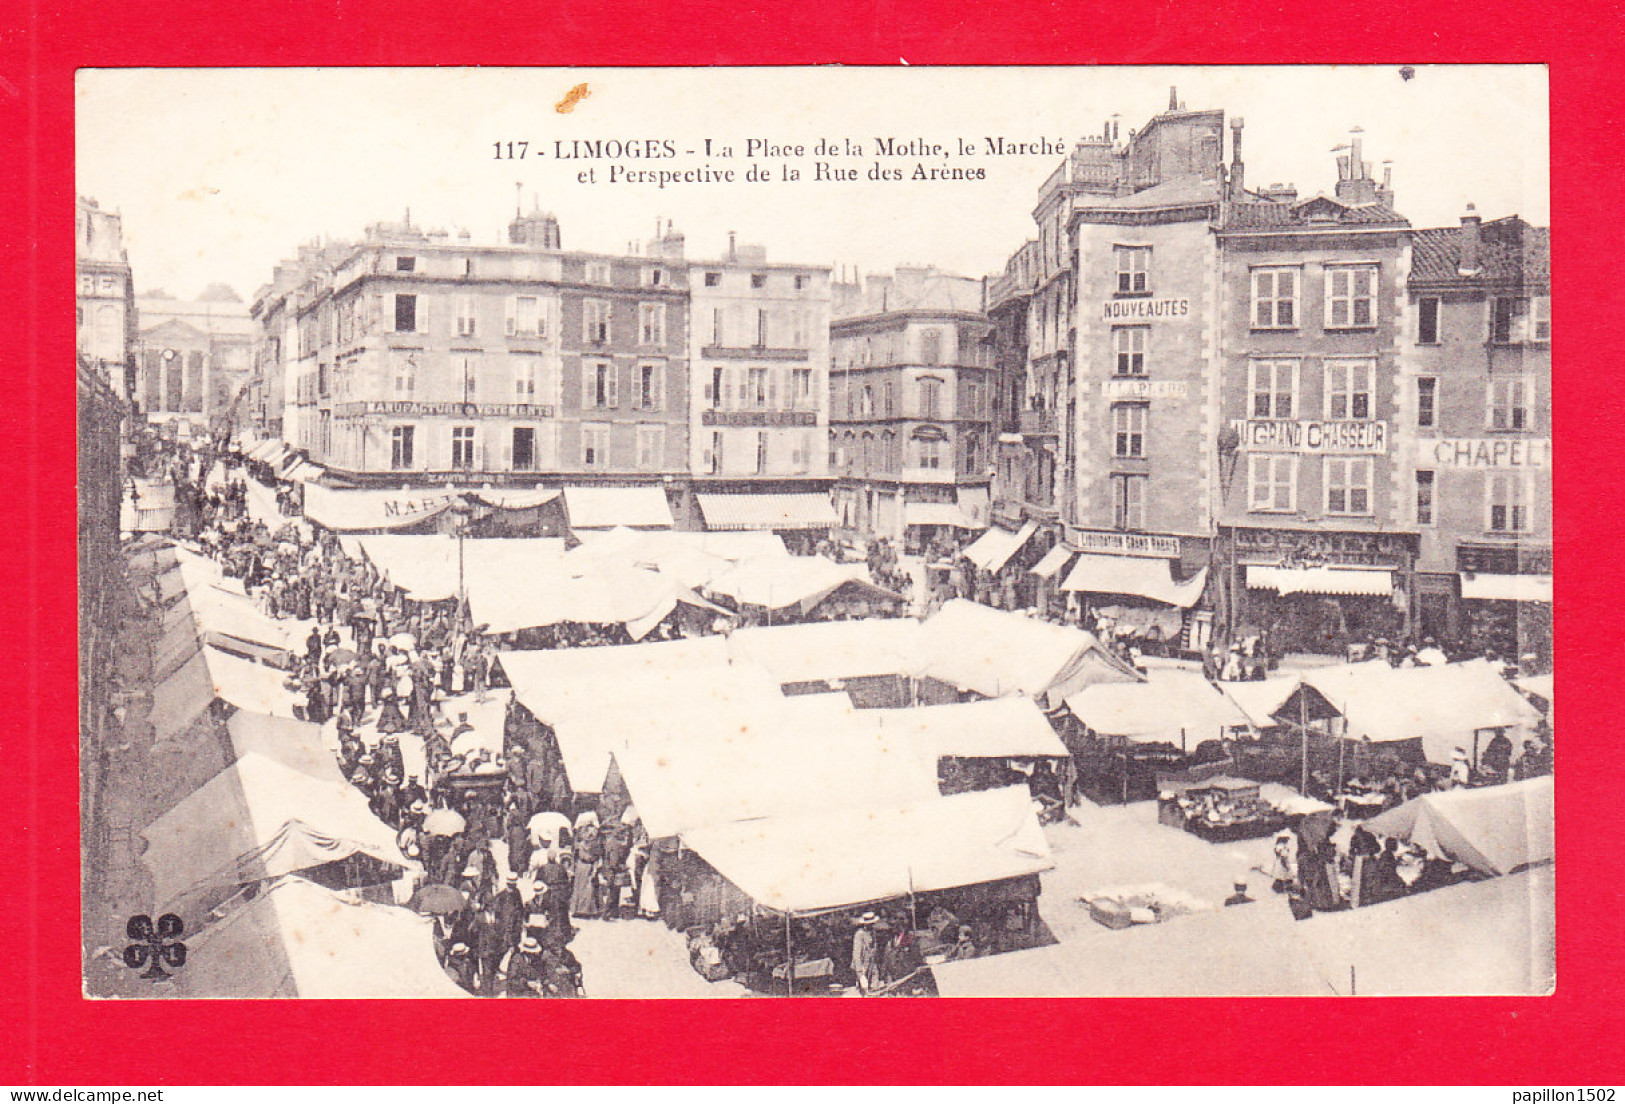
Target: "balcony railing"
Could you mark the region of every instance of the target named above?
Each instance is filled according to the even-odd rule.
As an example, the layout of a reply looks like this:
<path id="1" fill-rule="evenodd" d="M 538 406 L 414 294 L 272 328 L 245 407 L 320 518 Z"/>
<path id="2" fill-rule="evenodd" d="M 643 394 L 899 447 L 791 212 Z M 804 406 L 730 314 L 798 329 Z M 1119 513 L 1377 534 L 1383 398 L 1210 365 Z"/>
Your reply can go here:
<path id="1" fill-rule="evenodd" d="M 757 346 L 739 346 L 707 345 L 702 348 L 702 356 L 711 359 L 799 360 L 807 360 L 812 355 L 808 348 Z"/>

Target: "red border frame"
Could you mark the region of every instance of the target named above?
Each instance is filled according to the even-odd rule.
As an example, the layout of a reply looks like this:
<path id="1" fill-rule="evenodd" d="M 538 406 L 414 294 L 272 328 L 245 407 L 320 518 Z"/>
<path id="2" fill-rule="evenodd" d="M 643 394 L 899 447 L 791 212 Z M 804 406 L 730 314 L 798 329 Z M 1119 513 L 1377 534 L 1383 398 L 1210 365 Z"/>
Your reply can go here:
<path id="1" fill-rule="evenodd" d="M 26 573 L 0 592 L 11 685 L 0 786 L 0 883 L 6 894 L 7 979 L 0 1000 L 0 1082 L 57 1084 L 711 1082 L 1453 1083 L 1595 1085 L 1620 1081 L 1624 850 L 1613 834 L 1620 772 L 1603 719 L 1617 670 L 1611 554 L 1625 526 L 1606 509 L 1625 450 L 1608 422 L 1621 409 L 1617 357 L 1622 341 L 1619 224 L 1605 215 L 1620 192 L 1620 15 L 1602 2 L 1508 10 L 1457 0 L 1431 4 L 1425 21 L 1393 0 L 1287 12 L 1233 0 L 1182 9 L 1138 0 L 1082 11 L 1051 3 L 764 3 L 727 13 L 713 0 L 672 0 L 646 11 L 563 3 L 548 11 L 412 0 L 241 0 L 214 10 L 190 0 L 14 7 L 23 25 L 7 34 L 0 95 L 11 159 L 0 188 L 14 219 L 0 245 L 14 297 L 0 317 L 10 397 L 0 416 L 23 464 L 0 483 Z M 73 73 L 76 66 L 523 64 L 898 64 L 986 64 L 1546 61 L 1551 65 L 1558 326 L 1558 618 L 1566 725 L 1559 802 L 1559 993 L 1543 999 L 932 1002 L 783 1001 L 465 1004 L 454 1031 L 432 1025 L 415 1004 L 84 1002 L 78 992 L 75 711 L 72 312 Z"/>

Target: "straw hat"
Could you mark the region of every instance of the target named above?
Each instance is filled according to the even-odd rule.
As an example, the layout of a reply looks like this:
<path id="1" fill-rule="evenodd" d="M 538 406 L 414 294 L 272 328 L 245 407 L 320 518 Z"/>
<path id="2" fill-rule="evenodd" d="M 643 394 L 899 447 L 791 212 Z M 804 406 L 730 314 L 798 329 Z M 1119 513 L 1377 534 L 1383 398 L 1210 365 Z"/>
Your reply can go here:
<path id="1" fill-rule="evenodd" d="M 879 919 L 878 915 L 872 911 L 867 911 L 857 918 L 856 923 L 861 926 L 868 926 L 878 923 Z"/>

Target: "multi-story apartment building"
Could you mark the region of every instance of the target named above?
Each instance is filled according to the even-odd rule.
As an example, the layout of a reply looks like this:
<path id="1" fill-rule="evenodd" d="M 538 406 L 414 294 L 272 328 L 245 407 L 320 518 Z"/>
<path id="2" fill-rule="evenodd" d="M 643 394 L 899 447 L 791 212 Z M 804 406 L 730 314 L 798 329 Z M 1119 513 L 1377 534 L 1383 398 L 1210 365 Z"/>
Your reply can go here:
<path id="1" fill-rule="evenodd" d="M 828 498 L 830 268 L 824 266 L 769 264 L 764 246 L 740 244 L 731 234 L 726 255 L 717 260 L 693 260 L 688 267 L 689 318 L 688 361 L 691 366 L 689 466 L 704 522 L 711 528 L 771 527 L 782 530 L 828 530 L 833 521 Z M 681 257 L 682 239 L 666 249 Z"/>
<path id="2" fill-rule="evenodd" d="M 351 243 L 310 242 L 300 247 L 295 256 L 276 265 L 271 282 L 258 290 L 249 311 L 258 325 L 253 357 L 253 368 L 246 401 L 247 421 L 262 435 L 296 441 L 306 438 L 296 425 L 299 413 L 296 366 L 299 354 L 298 309 L 301 295 L 319 284 L 318 277 L 327 266 L 338 263 L 355 248 Z"/>
<path id="3" fill-rule="evenodd" d="M 157 292 L 135 299 L 139 321 L 136 401 L 149 422 L 183 436 L 225 429 L 245 417 L 257 329 L 248 307 L 229 286 L 211 285 L 195 300 L 178 300 Z"/>
<path id="4" fill-rule="evenodd" d="M 892 277 L 871 276 L 862 284 L 838 284 L 830 333 L 830 455 L 836 483 L 836 510 L 842 526 L 870 535 L 919 543 L 949 531 L 985 528 L 989 510 L 988 486 L 993 462 L 992 404 L 997 375 L 986 339 L 990 327 L 983 309 L 981 281 L 942 274 L 930 268 L 899 267 Z"/>
<path id="5" fill-rule="evenodd" d="M 118 398 L 126 402 L 131 399 L 135 384 L 136 313 L 132 277 L 122 238 L 122 216 L 101 209 L 95 199 L 76 197 L 75 255 L 76 267 L 77 349 L 80 359 L 93 367 Z"/>
<path id="6" fill-rule="evenodd" d="M 1508 656 L 1530 653 L 1550 659 L 1552 529 L 1549 232 L 1514 216 L 1484 223 L 1471 208 L 1457 227 L 1416 230 L 1414 234 L 1401 362 L 1405 415 L 1399 436 L 1408 521 L 1421 533 L 1416 582 L 1419 631 L 1443 641 L 1473 640 Z"/>
<path id="7" fill-rule="evenodd" d="M 988 279 L 986 298 L 990 327 L 989 342 L 995 373 L 992 414 L 997 450 L 991 493 L 993 516 L 1015 526 L 1030 518 L 1052 520 L 1055 516 L 1055 486 L 1059 467 L 1053 409 L 1040 406 L 1028 370 L 1029 335 L 1028 324 L 1038 269 L 1038 242 L 1031 239 L 1011 256 L 1003 272 Z"/>
<path id="8" fill-rule="evenodd" d="M 1375 182 L 1356 137 L 1339 159 L 1336 193 L 1300 200 L 1290 188 L 1249 195 L 1235 189 L 1215 228 L 1220 247 L 1220 314 L 1215 331 L 1223 359 L 1222 429 L 1215 439 L 1220 476 L 1217 523 L 1222 600 L 1229 627 L 1237 633 L 1265 630 L 1284 651 L 1337 651 L 1348 642 L 1408 632 L 1417 547 L 1408 462 L 1396 431 L 1415 420 L 1416 392 L 1405 387 L 1400 367 L 1410 322 L 1405 288 L 1411 262 L 1409 224 L 1394 208 L 1388 181 Z"/>

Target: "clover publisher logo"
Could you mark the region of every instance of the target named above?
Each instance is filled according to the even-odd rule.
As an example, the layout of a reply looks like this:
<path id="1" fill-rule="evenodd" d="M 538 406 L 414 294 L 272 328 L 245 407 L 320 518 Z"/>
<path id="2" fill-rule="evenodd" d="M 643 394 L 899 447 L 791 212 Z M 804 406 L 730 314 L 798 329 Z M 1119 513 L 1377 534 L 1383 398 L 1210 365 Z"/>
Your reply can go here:
<path id="1" fill-rule="evenodd" d="M 148 967 L 140 976 L 154 982 L 166 980 L 171 976 L 162 968 L 165 964 L 175 971 L 186 965 L 187 947 L 178 940 L 184 929 L 183 921 L 176 914 L 166 913 L 158 918 L 156 925 L 148 914 L 129 917 L 126 928 L 127 937 L 133 942 L 123 950 L 123 961 L 130 968 L 136 970 Z"/>

